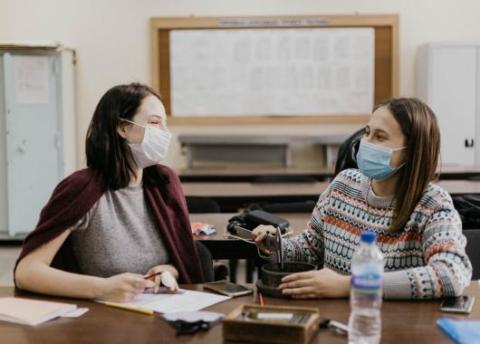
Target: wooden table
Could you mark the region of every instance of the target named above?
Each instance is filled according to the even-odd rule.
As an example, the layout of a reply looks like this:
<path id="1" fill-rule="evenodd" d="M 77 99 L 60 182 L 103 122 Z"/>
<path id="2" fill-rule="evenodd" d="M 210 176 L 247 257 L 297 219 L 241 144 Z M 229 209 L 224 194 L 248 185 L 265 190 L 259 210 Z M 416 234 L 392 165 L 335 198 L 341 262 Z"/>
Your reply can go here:
<path id="1" fill-rule="evenodd" d="M 183 183 L 184 182 L 253 182 L 259 178 L 270 177 L 302 178 L 303 177 L 316 179 L 319 181 L 325 181 L 332 177 L 334 172 L 333 168 L 321 167 L 274 167 L 270 166 L 260 167 L 256 166 L 240 167 L 231 167 L 223 165 L 214 167 L 202 167 L 181 169 L 177 171 Z"/>
<path id="2" fill-rule="evenodd" d="M 302 202 L 309 200 L 314 201 L 318 200 L 319 195 L 326 189 L 329 184 L 328 182 L 277 183 L 226 182 L 222 183 L 212 182 L 187 182 L 182 184 L 184 191 L 186 197 L 207 197 L 215 200 L 220 204 L 222 211 L 236 211 L 237 209 L 245 207 L 253 203 L 260 203 Z M 480 181 L 441 180 L 436 183 L 446 189 L 450 194 L 454 195 L 480 193 Z"/>
<path id="3" fill-rule="evenodd" d="M 222 212 L 234 212 L 241 208 L 244 208 L 253 203 L 299 202 L 310 200 L 317 200 L 321 192 L 326 189 L 329 184 L 328 182 L 298 183 L 266 183 L 232 182 L 221 183 L 211 182 L 189 182 L 182 184 L 184 191 L 186 197 L 205 197 L 213 199 L 220 205 Z"/>
<path id="4" fill-rule="evenodd" d="M 259 178 L 268 177 L 274 177 L 299 178 L 303 177 L 315 179 L 318 181 L 325 181 L 333 177 L 334 171 L 333 167 L 312 166 L 310 167 L 279 167 L 267 166 L 263 167 L 255 166 L 230 166 L 223 164 L 218 166 L 189 168 L 179 169 L 177 172 L 183 182 L 253 182 Z M 440 180 L 463 180 L 471 178 L 480 177 L 480 165 L 443 165 L 438 171 Z"/>
<path id="5" fill-rule="evenodd" d="M 70 343 L 133 343 L 137 344 L 150 343 L 223 343 L 221 323 L 208 331 L 191 336 L 176 337 L 174 329 L 159 316 L 149 316 L 133 312 L 121 310 L 92 302 L 40 296 L 16 291 L 10 287 L 0 287 L 0 296 L 18 296 L 75 303 L 80 307 L 87 307 L 91 309 L 84 315 L 77 319 L 61 318 L 33 327 L 0 322 L 0 337 L 2 343 Z M 475 296 L 477 301 L 470 315 L 457 315 L 442 313 L 439 309 L 440 301 L 385 301 L 382 308 L 382 343 L 451 343 L 447 336 L 436 326 L 436 320 L 444 316 L 460 319 L 480 319 L 480 289 L 477 281 L 473 281 L 464 294 Z M 347 299 L 322 300 L 307 300 L 301 301 L 269 298 L 265 297 L 265 304 L 270 305 L 278 305 L 318 307 L 321 317 L 347 323 L 350 309 Z M 233 299 L 207 308 L 209 310 L 227 314 L 242 303 L 255 303 L 255 297 L 250 295 Z M 314 339 L 312 343 L 346 343 L 346 336 L 340 335 L 329 329 L 321 329 Z M 182 287 L 195 290 L 202 290 L 201 285 L 191 285 Z"/>

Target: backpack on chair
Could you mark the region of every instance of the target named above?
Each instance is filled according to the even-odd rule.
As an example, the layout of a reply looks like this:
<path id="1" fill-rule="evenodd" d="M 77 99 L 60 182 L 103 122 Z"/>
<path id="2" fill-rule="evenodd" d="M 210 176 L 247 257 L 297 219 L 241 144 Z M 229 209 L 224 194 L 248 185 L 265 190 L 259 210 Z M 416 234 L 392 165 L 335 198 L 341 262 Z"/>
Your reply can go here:
<path id="1" fill-rule="evenodd" d="M 335 166 L 334 177 L 343 170 L 351 168 L 357 168 L 357 162 L 356 157 L 360 143 L 361 138 L 363 137 L 365 132 L 365 127 L 358 130 L 348 138 L 340 145 Z"/>

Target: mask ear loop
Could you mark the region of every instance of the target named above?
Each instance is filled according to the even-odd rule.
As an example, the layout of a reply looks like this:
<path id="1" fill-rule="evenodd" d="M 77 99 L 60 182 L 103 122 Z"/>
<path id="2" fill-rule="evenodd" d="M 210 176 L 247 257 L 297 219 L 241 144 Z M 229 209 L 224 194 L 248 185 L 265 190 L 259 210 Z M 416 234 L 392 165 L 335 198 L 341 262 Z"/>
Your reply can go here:
<path id="1" fill-rule="evenodd" d="M 402 150 L 407 148 L 407 146 L 402 146 L 404 147 L 394 148 L 396 149 L 391 149 L 391 151 L 392 153 L 397 151 Z M 407 162 L 406 161 L 404 162 L 395 168 L 396 172 L 397 171 L 404 166 Z M 391 166 L 391 162 L 390 160 L 390 164 Z M 390 159 L 391 161 L 391 156 Z"/>
<path id="2" fill-rule="evenodd" d="M 139 126 L 145 129 L 147 127 L 142 125 L 141 125 L 133 121 L 126 119 L 121 119 L 121 121 L 123 121 Z"/>

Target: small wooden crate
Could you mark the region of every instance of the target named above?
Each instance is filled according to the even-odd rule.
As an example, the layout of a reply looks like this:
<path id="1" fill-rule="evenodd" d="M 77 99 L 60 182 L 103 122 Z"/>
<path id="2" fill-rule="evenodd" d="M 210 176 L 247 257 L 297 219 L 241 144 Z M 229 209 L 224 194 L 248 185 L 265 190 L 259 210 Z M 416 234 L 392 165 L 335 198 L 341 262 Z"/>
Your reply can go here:
<path id="1" fill-rule="evenodd" d="M 274 306 L 263 306 L 251 304 L 239 306 L 225 317 L 223 323 L 223 335 L 224 341 L 239 341 L 261 343 L 301 343 L 305 344 L 309 343 L 316 333 L 320 320 L 318 309 L 314 308 L 300 307 Z M 247 318 L 243 315 L 250 312 L 265 313 L 292 313 L 300 315 L 306 315 L 306 320 L 301 324 L 269 320 Z"/>

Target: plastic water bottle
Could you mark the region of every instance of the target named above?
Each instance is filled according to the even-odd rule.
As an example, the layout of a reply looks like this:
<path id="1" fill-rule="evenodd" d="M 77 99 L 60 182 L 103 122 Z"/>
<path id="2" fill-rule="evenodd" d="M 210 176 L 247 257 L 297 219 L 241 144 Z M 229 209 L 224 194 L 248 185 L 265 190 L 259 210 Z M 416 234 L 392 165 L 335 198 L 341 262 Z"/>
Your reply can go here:
<path id="1" fill-rule="evenodd" d="M 381 330 L 381 316 L 380 312 L 382 301 L 383 276 L 384 268 L 383 255 L 376 245 L 376 234 L 370 231 L 366 231 L 362 233 L 359 246 L 353 255 L 351 267 L 352 272 L 350 301 L 351 311 L 349 321 L 349 331 L 348 340 L 349 344 L 356 343 L 366 343 L 371 344 L 380 342 Z"/>

